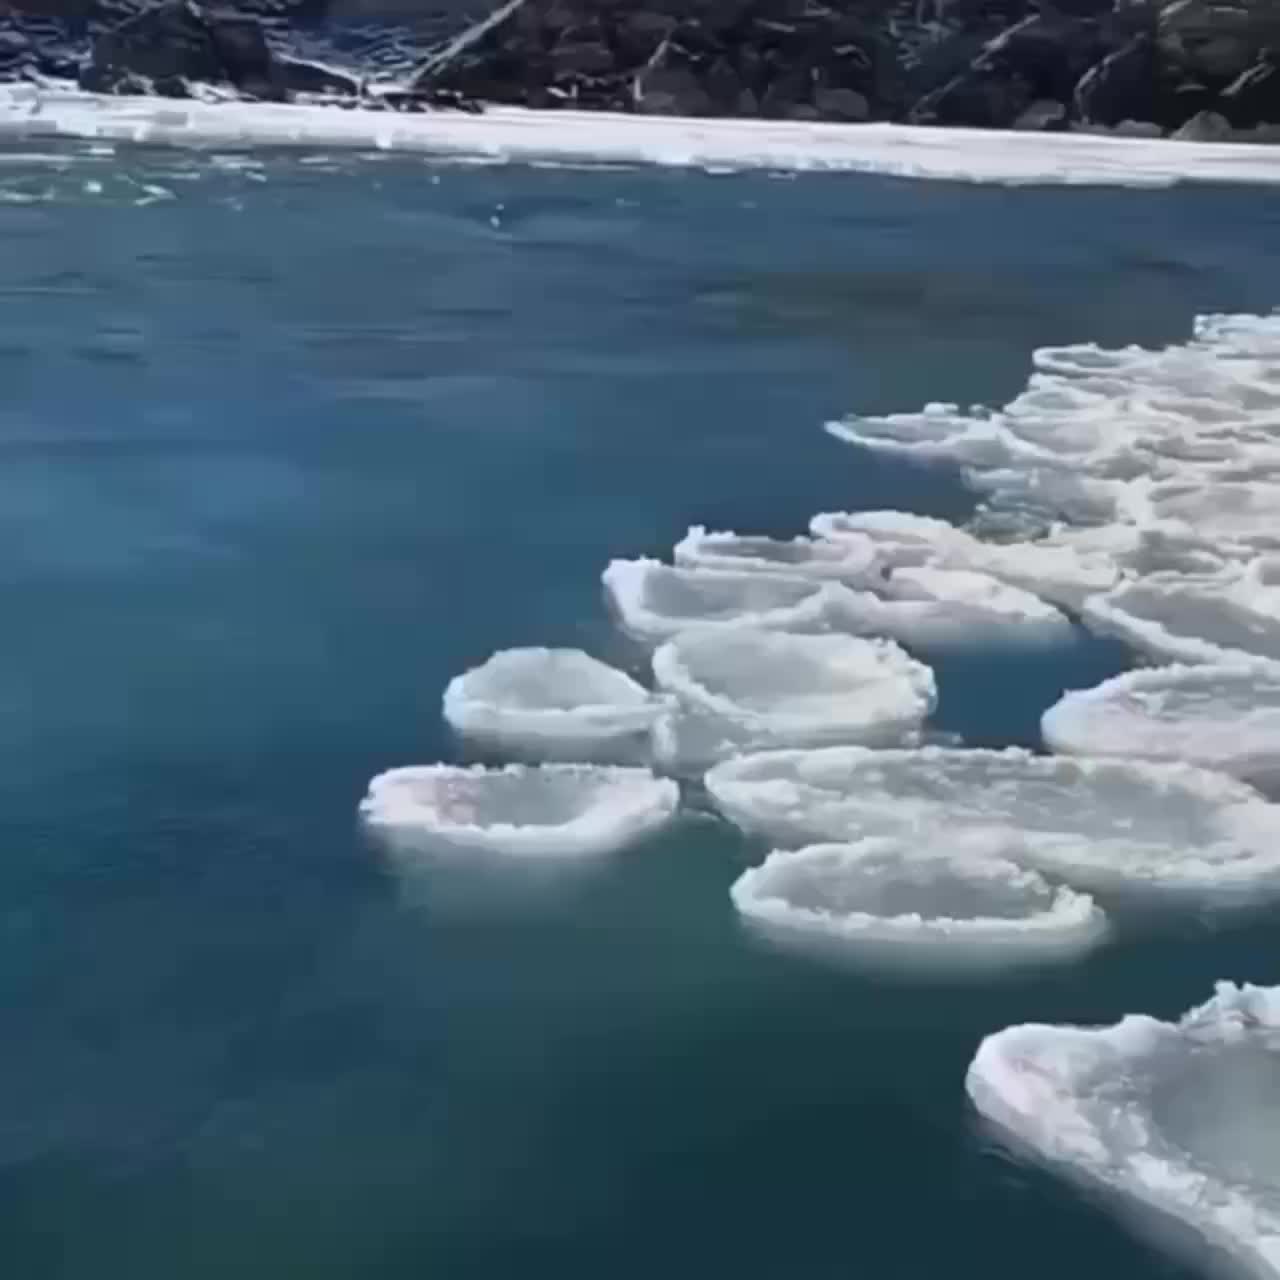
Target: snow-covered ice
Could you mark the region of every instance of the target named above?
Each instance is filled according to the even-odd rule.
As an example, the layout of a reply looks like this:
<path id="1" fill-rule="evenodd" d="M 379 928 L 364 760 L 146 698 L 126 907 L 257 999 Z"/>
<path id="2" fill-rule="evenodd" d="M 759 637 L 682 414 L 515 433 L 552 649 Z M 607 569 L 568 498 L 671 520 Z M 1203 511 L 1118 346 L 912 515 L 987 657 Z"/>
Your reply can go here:
<path id="1" fill-rule="evenodd" d="M 1173 1024 L 1134 1014 L 1107 1028 L 1020 1024 L 985 1038 L 966 1076 L 968 1093 L 981 1114 L 1035 1155 L 1117 1197 L 1116 1208 L 1142 1208 L 1145 1220 L 1182 1224 L 1256 1280 L 1280 1276 L 1280 1145 L 1276 1140 L 1276 1118 L 1280 1113 L 1280 989 L 1219 983 L 1214 997 Z"/>
<path id="2" fill-rule="evenodd" d="M 1039 874 L 1006 859 L 999 838 L 941 850 L 921 849 L 914 840 L 870 839 L 854 843 L 814 845 L 794 852 L 774 852 L 759 866 L 747 869 L 731 888 L 732 902 L 745 919 L 779 940 L 826 949 L 832 945 L 871 960 L 898 964 L 1002 966 L 1032 959 L 1075 956 L 1098 944 L 1106 936 L 1106 918 L 1090 897 L 1063 886 L 1053 886 Z"/>
<path id="3" fill-rule="evenodd" d="M 1280 168 L 1274 147 L 1238 143 L 1193 143 L 1074 133 L 1048 134 L 928 128 L 886 124 L 852 125 L 745 119 L 689 119 L 570 111 L 544 112 L 492 107 L 478 116 L 455 111 L 408 115 L 317 106 L 161 100 L 96 96 L 70 88 L 23 85 L 0 90 L 0 139 L 28 141 L 57 137 L 199 146 L 279 146 L 390 151 L 444 158 L 555 164 L 650 164 L 679 167 L 876 173 L 902 177 L 984 183 L 1159 187 L 1182 183 L 1280 184 Z"/>
<path id="4" fill-rule="evenodd" d="M 758 572 L 726 572 L 676 568 L 651 559 L 613 560 L 602 574 L 606 592 L 625 629 L 638 639 L 656 643 L 690 627 L 726 627 L 748 625 L 770 629 L 816 631 L 828 628 L 834 603 L 844 590 L 840 585 L 802 577 Z"/>
<path id="5" fill-rule="evenodd" d="M 716 807 L 733 822 L 785 846 L 883 836 L 938 847 L 968 831 L 999 833 L 1034 867 L 1086 889 L 1178 892 L 1231 903 L 1280 893 L 1280 811 L 1250 787 L 1226 775 L 1185 765 L 1134 760 L 1036 756 L 1021 750 L 969 750 L 928 746 L 914 749 L 871 750 L 849 747 L 769 752 L 722 762 L 706 773 L 706 787 Z"/>
<path id="6" fill-rule="evenodd" d="M 664 702 L 621 672 L 579 650 L 528 647 L 498 651 L 479 666 L 453 679 L 446 688 L 442 704 L 445 718 L 457 732 L 483 745 L 500 747 L 531 758 L 592 761 L 635 760 L 646 752 L 650 732 Z"/>
<path id="7" fill-rule="evenodd" d="M 478 855 L 489 854 L 533 858 L 571 858 L 607 853 L 633 843 L 664 825 L 675 813 L 679 789 L 673 781 L 657 778 L 647 769 L 563 764 L 511 765 L 497 769 L 440 765 L 395 768 L 374 778 L 360 807 L 363 820 L 405 849 L 427 853 Z"/>
<path id="8" fill-rule="evenodd" d="M 740 572 L 763 571 L 838 581 L 855 586 L 876 586 L 883 580 L 883 574 L 875 546 L 870 538 L 845 537 L 837 541 L 823 538 L 798 537 L 788 540 L 740 534 L 728 531 L 710 531 L 695 525 L 673 549 L 674 563 L 681 568 Z"/>
<path id="9" fill-rule="evenodd" d="M 654 652 L 653 669 L 658 686 L 674 696 L 674 706 L 661 717 L 655 736 L 658 757 L 672 767 L 700 768 L 745 751 L 775 747 L 849 743 L 892 746 L 912 737 L 937 702 L 933 672 L 890 642 L 839 635 L 799 635 L 745 628 L 731 630 L 698 630 L 681 633 Z"/>
<path id="10" fill-rule="evenodd" d="M 1055 752 L 1094 756 L 1130 756 L 1156 760 L 1183 761 L 1229 773 L 1270 791 L 1280 784 L 1280 665 L 1246 664 L 1156 667 L 1124 673 L 1091 688 L 1069 692 L 1042 716 L 1042 731 L 1046 744 Z"/>
<path id="11" fill-rule="evenodd" d="M 810 523 L 813 534 L 836 542 L 848 538 L 859 544 L 871 542 L 874 554 L 890 570 L 927 567 L 980 572 L 1076 613 L 1088 596 L 1110 589 L 1118 578 L 1113 557 L 1102 550 L 1082 551 L 1069 546 L 1030 541 L 986 542 L 947 521 L 898 511 L 884 510 L 853 513 L 827 511 L 814 516 Z"/>

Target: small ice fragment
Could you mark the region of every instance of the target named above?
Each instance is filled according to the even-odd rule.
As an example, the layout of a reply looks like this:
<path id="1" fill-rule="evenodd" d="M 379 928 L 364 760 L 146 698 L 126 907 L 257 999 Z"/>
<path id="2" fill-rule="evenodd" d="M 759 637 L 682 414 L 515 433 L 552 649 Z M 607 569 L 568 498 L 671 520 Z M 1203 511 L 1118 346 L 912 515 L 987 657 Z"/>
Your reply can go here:
<path id="1" fill-rule="evenodd" d="M 1247 664 L 1160 667 L 1127 672 L 1091 688 L 1069 692 L 1042 716 L 1044 742 L 1054 751 L 1071 755 L 1137 757 L 1154 760 L 1181 761 L 1225 772 L 1268 790 L 1280 783 L 1280 666 L 1260 662 Z"/>
<path id="2" fill-rule="evenodd" d="M 762 865 L 746 870 L 730 889 L 734 905 L 745 918 L 779 941 L 824 949 L 834 946 L 870 960 L 944 967 L 971 963 L 984 968 L 1079 954 L 1097 945 L 1106 934 L 1106 918 L 1090 897 L 1063 886 L 1054 887 L 1040 875 L 1001 856 L 1004 843 L 999 837 L 956 845 L 945 852 L 921 850 L 916 840 L 871 839 L 849 844 L 826 844 L 771 854 Z"/>
<path id="3" fill-rule="evenodd" d="M 1269 805 L 1255 790 L 1226 775 L 1186 765 L 1135 760 L 1035 756 L 1020 750 L 960 750 L 928 746 L 914 749 L 871 750 L 849 747 L 769 752 L 722 762 L 706 773 L 706 787 L 717 808 L 733 822 L 786 846 L 884 836 L 934 847 L 969 831 L 1004 833 L 1019 857 L 1035 868 L 1087 889 L 1190 894 L 1226 903 L 1280 894 L 1280 806 Z"/>
<path id="4" fill-rule="evenodd" d="M 747 624 L 770 629 L 814 631 L 827 630 L 832 607 L 844 589 L 838 585 L 795 576 L 752 572 L 738 573 L 675 568 L 650 559 L 613 560 L 602 575 L 606 591 L 626 630 L 641 640 L 656 642 L 695 626 L 727 627 Z"/>
<path id="5" fill-rule="evenodd" d="M 661 719 L 656 736 L 659 757 L 672 766 L 701 768 L 732 755 L 772 747 L 851 743 L 895 746 L 914 735 L 937 701 L 933 672 L 890 641 L 861 639 L 843 635 L 799 635 L 745 628 L 682 632 L 655 652 L 652 665 L 658 686 L 674 696 L 675 704 Z"/>
<path id="6" fill-rule="evenodd" d="M 437 854 L 494 855 L 534 858 L 575 858 L 608 853 L 635 842 L 665 824 L 677 809 L 678 785 L 640 768 L 556 764 L 536 766 L 510 765 L 500 769 L 431 765 L 393 769 L 374 778 L 360 807 L 363 820 L 409 851 Z"/>
<path id="7" fill-rule="evenodd" d="M 499 746 L 538 759 L 601 761 L 612 759 L 633 760 L 641 754 L 663 702 L 621 672 L 576 649 L 531 648 L 501 650 L 475 668 L 451 680 L 442 700 L 445 718 L 456 731 L 479 742 Z"/>
<path id="8" fill-rule="evenodd" d="M 1149 1226 L 1169 1225 L 1170 1217 L 1189 1228 L 1251 1277 L 1280 1277 L 1280 1147 L 1276 1142 L 1275 1118 L 1280 1112 L 1280 989 L 1218 983 L 1214 997 L 1173 1024 L 1134 1014 L 1106 1028 L 1020 1024 L 986 1037 L 968 1071 L 966 1089 L 981 1115 L 1033 1154 L 1118 1196 L 1116 1207 L 1138 1209 Z M 1170 1248 L 1186 1244 L 1186 1239 L 1169 1230 Z"/>

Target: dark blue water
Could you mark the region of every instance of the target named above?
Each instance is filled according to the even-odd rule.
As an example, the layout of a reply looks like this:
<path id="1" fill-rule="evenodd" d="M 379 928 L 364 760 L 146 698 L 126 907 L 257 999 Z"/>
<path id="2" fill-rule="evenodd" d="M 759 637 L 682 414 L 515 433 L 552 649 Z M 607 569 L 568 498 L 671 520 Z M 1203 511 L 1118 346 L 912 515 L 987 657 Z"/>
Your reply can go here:
<path id="1" fill-rule="evenodd" d="M 611 555 L 662 551 L 693 522 L 790 533 L 819 508 L 893 505 L 958 518 L 970 504 L 952 477 L 862 458 L 817 429 L 832 414 L 1011 396 L 1039 343 L 1182 340 L 1197 309 L 1268 309 L 1280 296 L 1280 209 L 1261 192 L 1002 191 L 876 181 L 430 168 L 411 162 L 62 152 L 40 159 L 0 154 L 0 835 L 0 1244 L 14 1280 L 335 1277 L 874 1277 L 1173 1277 L 1183 1273 L 1045 1174 L 1020 1167 L 976 1128 L 963 1098 L 963 1072 L 980 1036 L 1009 1022 L 1174 1013 L 1205 997 L 1215 977 L 1280 980 L 1274 919 L 1150 923 L 1078 967 L 972 986 L 894 985 L 760 950 L 739 933 L 725 890 L 754 851 L 705 816 L 580 878 L 535 893 L 449 883 L 393 865 L 360 838 L 353 812 L 369 776 L 388 765 L 452 756 L 437 705 L 447 677 L 505 644 L 570 643 L 628 662 L 599 602 L 598 571 Z M 1116 648 L 1084 642 L 1070 654 L 1018 667 L 979 661 L 944 668 L 941 726 L 982 742 L 1033 741 L 1038 713 L 1064 687 L 1105 676 L 1125 661 Z"/>

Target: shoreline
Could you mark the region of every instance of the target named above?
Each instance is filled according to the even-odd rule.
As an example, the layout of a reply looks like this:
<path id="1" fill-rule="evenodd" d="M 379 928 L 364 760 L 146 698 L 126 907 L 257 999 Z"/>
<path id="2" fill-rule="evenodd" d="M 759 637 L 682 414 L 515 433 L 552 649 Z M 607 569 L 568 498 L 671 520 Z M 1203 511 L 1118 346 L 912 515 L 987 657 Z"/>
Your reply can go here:
<path id="1" fill-rule="evenodd" d="M 73 88 L 24 85 L 0 88 L 0 144 L 52 139 L 197 147 L 256 147 L 380 151 L 448 161 L 584 166 L 655 166 L 720 171 L 824 172 L 1002 185 L 1079 185 L 1146 188 L 1180 185 L 1280 185 L 1280 146 L 1243 142 L 1200 142 L 1077 132 L 1043 134 L 880 123 L 850 124 L 729 118 L 695 118 L 491 107 L 478 116 L 454 110 L 411 114 L 312 104 L 269 104 L 99 96 Z"/>

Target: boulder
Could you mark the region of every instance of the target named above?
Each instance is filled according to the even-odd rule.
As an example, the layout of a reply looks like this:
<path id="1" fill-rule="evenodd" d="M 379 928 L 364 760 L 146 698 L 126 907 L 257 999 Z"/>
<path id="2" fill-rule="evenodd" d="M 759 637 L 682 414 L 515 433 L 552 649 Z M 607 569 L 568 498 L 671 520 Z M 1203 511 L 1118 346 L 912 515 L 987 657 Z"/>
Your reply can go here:
<path id="1" fill-rule="evenodd" d="M 924 96 L 914 107 L 910 117 L 918 122 L 986 128 L 1011 128 L 1036 101 L 1069 101 L 1080 78 L 1106 52 L 1099 26 L 1091 20 L 1037 13 L 992 38 L 965 69 L 940 88 Z"/>
<path id="2" fill-rule="evenodd" d="M 1111 127 L 1126 121 L 1151 121 L 1157 110 L 1158 71 L 1155 44 L 1149 36 L 1139 34 L 1118 50 L 1108 55 L 1082 76 L 1074 91 L 1073 98 L 1076 115 L 1084 123 Z"/>
<path id="3" fill-rule="evenodd" d="M 1244 72 L 1222 92 L 1219 98 L 1219 109 L 1234 129 L 1247 129 L 1268 124 L 1280 124 L 1280 63 L 1269 58 L 1265 58 Z"/>
<path id="4" fill-rule="evenodd" d="M 262 23 L 253 16 L 208 9 L 191 0 L 174 0 L 142 11 L 93 40 L 90 57 L 79 76 L 83 88 L 106 93 L 153 93 L 174 97 L 187 96 L 190 83 L 230 85 L 242 93 L 263 100 L 280 101 L 297 92 L 356 94 L 360 88 L 354 77 L 298 58 L 276 56 L 269 47 Z"/>
<path id="5" fill-rule="evenodd" d="M 1280 43 L 1280 6 L 1273 0 L 1174 0 L 1160 8 L 1157 27 L 1160 52 L 1169 62 L 1192 73 L 1221 81 L 1234 79 L 1254 63 L 1263 49 L 1274 43 Z"/>
<path id="6" fill-rule="evenodd" d="M 1180 140 L 1207 142 L 1216 142 L 1229 139 L 1233 131 L 1229 121 L 1219 113 L 1207 110 L 1202 110 L 1191 117 L 1174 132 L 1173 137 Z"/>
<path id="7" fill-rule="evenodd" d="M 711 114 L 714 109 L 713 100 L 702 84 L 696 59 L 685 47 L 668 38 L 656 50 L 647 64 L 634 79 L 632 86 L 632 99 L 635 109 L 643 114 L 701 116 Z"/>
<path id="8" fill-rule="evenodd" d="M 871 111 L 870 105 L 865 95 L 853 89 L 845 88 L 818 87 L 814 92 L 813 105 L 821 119 L 846 122 L 861 122 L 869 119 Z"/>

